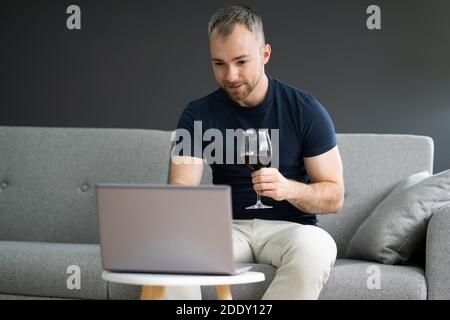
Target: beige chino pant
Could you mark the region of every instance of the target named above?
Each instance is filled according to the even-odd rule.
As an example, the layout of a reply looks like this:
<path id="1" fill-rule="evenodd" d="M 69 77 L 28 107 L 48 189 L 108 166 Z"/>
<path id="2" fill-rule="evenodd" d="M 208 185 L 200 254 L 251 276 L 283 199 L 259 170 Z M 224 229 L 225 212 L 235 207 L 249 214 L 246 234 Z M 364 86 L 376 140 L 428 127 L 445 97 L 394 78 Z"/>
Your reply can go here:
<path id="1" fill-rule="evenodd" d="M 337 247 L 332 237 L 324 230 L 316 226 L 306 225 L 291 222 L 264 220 L 254 219 L 256 220 L 233 220 L 233 245 L 235 262 L 251 263 L 252 262 L 269 264 L 277 268 L 275 277 L 265 293 L 262 299 L 317 299 L 329 276 L 336 259 Z"/>

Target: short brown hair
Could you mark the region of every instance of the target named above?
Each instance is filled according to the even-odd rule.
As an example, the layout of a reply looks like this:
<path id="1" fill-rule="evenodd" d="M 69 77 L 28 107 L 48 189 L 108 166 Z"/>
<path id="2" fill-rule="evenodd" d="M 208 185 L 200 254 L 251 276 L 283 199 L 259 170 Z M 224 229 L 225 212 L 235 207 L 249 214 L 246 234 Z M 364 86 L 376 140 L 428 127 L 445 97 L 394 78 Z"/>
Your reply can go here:
<path id="1" fill-rule="evenodd" d="M 256 12 L 256 10 L 248 6 L 242 5 L 235 5 L 219 9 L 213 16 L 212 16 L 208 25 L 208 32 L 210 37 L 214 30 L 217 30 L 218 35 L 223 36 L 227 36 L 231 33 L 233 29 L 235 24 L 240 23 L 244 25 L 252 32 L 258 34 L 263 45 L 265 44 L 265 38 L 263 29 L 263 25 L 261 16 Z"/>

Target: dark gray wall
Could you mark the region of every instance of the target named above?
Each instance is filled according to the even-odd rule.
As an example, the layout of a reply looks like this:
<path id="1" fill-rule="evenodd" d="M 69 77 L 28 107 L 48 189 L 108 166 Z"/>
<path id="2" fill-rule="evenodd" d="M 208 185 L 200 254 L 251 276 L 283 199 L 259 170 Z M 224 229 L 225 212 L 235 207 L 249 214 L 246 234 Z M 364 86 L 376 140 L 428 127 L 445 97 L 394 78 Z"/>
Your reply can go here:
<path id="1" fill-rule="evenodd" d="M 209 50 L 206 26 L 211 14 L 220 7 L 234 2 L 228 1 L 20 1 L 8 0 L 0 3 L 0 77 L 1 81 L 0 124 L 9 125 L 145 128 L 173 129 L 181 111 L 189 100 L 205 95 L 216 88 L 209 61 Z M 272 45 L 273 54 L 267 69 L 269 74 L 315 95 L 330 112 L 338 133 L 405 133 L 431 136 L 435 142 L 435 172 L 450 168 L 450 41 L 450 0 L 420 1 L 395 0 L 369 1 L 299 0 L 295 1 L 246 1 L 260 12 L 264 19 L 267 41 Z M 82 30 L 70 32 L 66 27 L 66 7 L 77 3 L 82 9 Z M 375 3 L 382 8 L 382 30 L 371 31 L 366 28 L 366 7 Z"/>

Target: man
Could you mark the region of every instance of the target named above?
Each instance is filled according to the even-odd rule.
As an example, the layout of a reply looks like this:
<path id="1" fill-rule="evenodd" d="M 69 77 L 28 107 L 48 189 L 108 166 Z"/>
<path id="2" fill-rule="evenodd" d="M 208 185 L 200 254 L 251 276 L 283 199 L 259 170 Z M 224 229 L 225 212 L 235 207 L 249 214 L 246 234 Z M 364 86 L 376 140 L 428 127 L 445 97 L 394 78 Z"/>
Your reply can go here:
<path id="1" fill-rule="evenodd" d="M 270 264 L 277 268 L 276 275 L 262 299 L 317 299 L 335 261 L 337 252 L 335 242 L 327 232 L 317 226 L 316 214 L 336 213 L 341 210 L 344 199 L 343 171 L 332 122 L 324 107 L 311 95 L 266 75 L 265 66 L 270 59 L 271 47 L 265 41 L 261 17 L 251 8 L 244 6 L 232 6 L 220 10 L 212 17 L 209 25 L 210 49 L 214 74 L 220 88 L 209 95 L 190 103 L 181 115 L 178 125 L 178 129 L 186 129 L 193 134 L 195 121 L 201 121 L 202 131 L 212 128 L 220 129 L 225 136 L 225 129 L 279 129 L 279 168 L 270 167 L 253 172 L 243 164 L 211 164 L 214 184 L 226 184 L 232 186 L 233 212 L 233 242 L 235 262 L 254 262 Z M 190 153 L 172 157 L 170 184 L 195 185 L 201 182 L 204 160 L 196 154 Z M 262 196 L 264 204 L 271 205 L 273 209 L 248 210 L 244 209 L 255 202 L 255 192 Z"/>

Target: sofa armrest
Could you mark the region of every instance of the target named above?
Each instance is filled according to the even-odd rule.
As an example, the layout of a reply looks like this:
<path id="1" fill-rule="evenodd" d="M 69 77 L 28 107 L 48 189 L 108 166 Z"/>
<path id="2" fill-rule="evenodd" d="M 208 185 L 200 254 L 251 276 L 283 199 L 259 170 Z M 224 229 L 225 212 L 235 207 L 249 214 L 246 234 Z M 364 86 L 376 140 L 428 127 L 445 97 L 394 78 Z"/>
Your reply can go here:
<path id="1" fill-rule="evenodd" d="M 428 299 L 438 300 L 443 299 L 450 300 L 450 216 L 450 206 L 447 206 L 435 213 L 431 218 L 428 226 L 426 246 L 426 261 L 425 270 L 428 292 Z"/>

